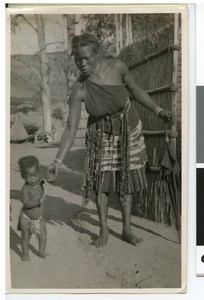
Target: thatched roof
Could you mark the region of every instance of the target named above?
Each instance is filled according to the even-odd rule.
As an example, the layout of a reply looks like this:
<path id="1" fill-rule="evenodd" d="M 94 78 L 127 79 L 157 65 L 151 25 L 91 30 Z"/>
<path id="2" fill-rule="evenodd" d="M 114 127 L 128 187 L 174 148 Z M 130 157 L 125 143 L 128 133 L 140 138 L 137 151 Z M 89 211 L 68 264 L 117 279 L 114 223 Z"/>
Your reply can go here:
<path id="1" fill-rule="evenodd" d="M 22 123 L 20 119 L 18 117 L 11 128 L 10 133 L 10 140 L 13 142 L 17 142 L 26 140 L 29 136 Z"/>
<path id="2" fill-rule="evenodd" d="M 122 49 L 119 55 L 119 59 L 120 59 L 126 63 L 129 68 L 130 68 L 141 61 L 145 59 L 149 54 L 160 51 L 166 47 L 171 46 L 173 41 L 173 26 L 172 26 L 168 24 L 164 27 L 159 29 L 155 32 L 141 37 L 138 37 L 136 41 L 132 44 Z"/>

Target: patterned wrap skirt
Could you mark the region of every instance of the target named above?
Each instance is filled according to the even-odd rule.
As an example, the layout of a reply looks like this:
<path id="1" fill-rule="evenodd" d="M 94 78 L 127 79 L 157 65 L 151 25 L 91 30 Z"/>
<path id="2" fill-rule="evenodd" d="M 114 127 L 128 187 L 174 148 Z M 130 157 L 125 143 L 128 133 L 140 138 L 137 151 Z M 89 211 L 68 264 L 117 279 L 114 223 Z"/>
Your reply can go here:
<path id="1" fill-rule="evenodd" d="M 135 127 L 130 129 L 128 115 L 128 110 L 125 110 L 117 116 L 114 116 L 115 120 L 111 119 L 108 120 L 110 126 L 114 127 L 114 120 L 121 122 L 121 129 L 118 135 L 117 129 L 115 133 L 113 129 L 111 133 L 106 132 L 107 125 L 103 118 L 96 122 L 93 122 L 88 126 L 86 136 L 86 154 L 84 174 L 83 193 L 84 205 L 87 204 L 91 194 L 93 192 L 97 194 L 101 192 L 109 194 L 112 193 L 117 193 L 125 200 L 125 195 L 143 191 L 147 186 L 146 171 L 145 173 L 147 159 L 145 142 L 142 133 L 142 123 L 138 118 L 138 123 Z"/>

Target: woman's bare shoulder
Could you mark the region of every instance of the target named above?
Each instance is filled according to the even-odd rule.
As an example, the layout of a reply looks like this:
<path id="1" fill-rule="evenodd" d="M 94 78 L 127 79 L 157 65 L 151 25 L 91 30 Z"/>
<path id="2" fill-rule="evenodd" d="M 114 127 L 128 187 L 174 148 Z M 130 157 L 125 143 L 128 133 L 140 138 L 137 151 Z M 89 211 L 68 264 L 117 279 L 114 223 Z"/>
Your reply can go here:
<path id="1" fill-rule="evenodd" d="M 70 94 L 70 99 L 76 99 L 82 101 L 84 100 L 85 94 L 84 96 L 84 91 L 82 82 L 78 81 L 76 81 L 73 86 L 72 89 L 71 96 Z"/>
<path id="2" fill-rule="evenodd" d="M 123 70 L 127 69 L 127 67 L 125 63 L 118 59 L 111 59 L 110 62 L 110 66 L 119 70 Z"/>

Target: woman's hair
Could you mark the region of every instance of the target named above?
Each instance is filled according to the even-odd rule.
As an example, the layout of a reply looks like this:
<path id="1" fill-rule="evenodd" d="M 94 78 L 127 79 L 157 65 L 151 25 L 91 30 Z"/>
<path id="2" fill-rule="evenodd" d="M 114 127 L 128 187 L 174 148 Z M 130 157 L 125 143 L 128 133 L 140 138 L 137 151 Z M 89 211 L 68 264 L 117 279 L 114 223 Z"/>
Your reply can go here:
<path id="1" fill-rule="evenodd" d="M 30 167 L 36 166 L 38 170 L 39 166 L 39 162 L 38 159 L 34 156 L 27 156 L 20 158 L 18 162 L 22 178 L 23 177 L 26 175 L 27 171 L 27 169 L 32 168 Z"/>
<path id="2" fill-rule="evenodd" d="M 72 40 L 72 56 L 75 49 L 76 50 L 77 48 L 89 45 L 92 45 L 93 49 L 96 54 L 99 52 L 99 48 L 100 48 L 99 42 L 95 36 L 91 34 L 87 33 L 84 33 L 84 34 L 77 36 L 73 37 Z"/>

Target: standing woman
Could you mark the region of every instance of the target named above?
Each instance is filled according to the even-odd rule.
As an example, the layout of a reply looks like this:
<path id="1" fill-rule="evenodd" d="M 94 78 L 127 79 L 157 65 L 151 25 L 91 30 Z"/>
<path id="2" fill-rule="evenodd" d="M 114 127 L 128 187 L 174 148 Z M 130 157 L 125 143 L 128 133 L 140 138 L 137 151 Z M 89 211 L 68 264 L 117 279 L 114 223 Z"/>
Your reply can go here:
<path id="1" fill-rule="evenodd" d="M 136 101 L 157 114 L 161 118 L 168 123 L 172 118 L 171 113 L 157 106 L 154 102 L 144 90 L 137 86 L 135 82 L 131 76 L 127 67 L 124 63 L 116 59 L 111 59 L 99 58 L 99 43 L 93 34 L 85 34 L 73 37 L 73 52 L 75 63 L 81 73 L 80 77 L 74 85 L 70 98 L 69 105 L 70 109 L 67 124 L 62 136 L 58 152 L 53 164 L 48 167 L 47 176 L 47 180 L 51 182 L 55 181 L 57 177 L 59 167 L 73 143 L 81 116 L 81 105 L 84 101 L 86 110 L 89 115 L 87 126 L 86 141 L 86 155 L 84 175 L 84 180 L 82 189 L 85 205 L 93 192 L 94 192 L 100 224 L 100 233 L 98 238 L 93 242 L 97 248 L 107 243 L 108 237 L 107 215 L 108 205 L 108 198 L 111 193 L 117 193 L 120 201 L 122 214 L 123 224 L 122 239 L 134 245 L 138 244 L 140 241 L 131 231 L 130 223 L 132 206 L 132 197 L 134 193 L 140 192 L 147 187 L 147 183 L 145 171 L 145 167 L 147 159 L 146 154 L 146 149 L 142 132 L 142 125 L 134 105 L 129 99 L 127 92 L 128 90 Z"/>

